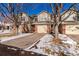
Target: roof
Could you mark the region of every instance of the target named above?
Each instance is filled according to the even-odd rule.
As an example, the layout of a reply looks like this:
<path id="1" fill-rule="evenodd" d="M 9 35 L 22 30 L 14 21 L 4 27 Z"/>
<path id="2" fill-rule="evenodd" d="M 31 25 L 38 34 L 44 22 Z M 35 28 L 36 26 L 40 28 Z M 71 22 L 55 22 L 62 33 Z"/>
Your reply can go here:
<path id="1" fill-rule="evenodd" d="M 23 12 L 19 13 L 20 15 L 22 13 L 23 14 L 27 15 L 29 18 L 29 15 L 27 13 Z"/>
<path id="2" fill-rule="evenodd" d="M 42 22 L 33 22 L 32 25 L 42 25 L 53 24 L 53 22 L 46 21 L 48 22 L 44 21 L 40 21 Z"/>
<path id="3" fill-rule="evenodd" d="M 42 11 L 38 14 L 37 15 L 37 16 L 43 13 L 44 12 L 50 15 L 52 15 L 50 13 L 44 10 Z"/>
<path id="4" fill-rule="evenodd" d="M 63 18 L 62 19 L 65 19 L 68 16 L 68 18 L 65 21 L 74 21 L 77 20 L 77 14 L 76 11 L 74 12 L 72 10 L 67 11 L 67 13 L 65 13 L 66 11 L 63 12 L 64 15 L 62 15 Z M 71 15 L 68 14 L 71 12 Z M 64 13 L 65 13 L 65 14 Z M 65 15 L 66 15 L 66 16 Z M 69 15 L 69 16 L 68 15 Z M 65 16 L 65 17 L 64 16 Z M 72 17 L 72 18 L 71 18 Z"/>
<path id="5" fill-rule="evenodd" d="M 73 21 L 66 21 L 62 22 L 62 24 L 71 25 L 79 25 L 79 21 L 75 22 Z"/>
<path id="6" fill-rule="evenodd" d="M 77 12 L 78 11 L 74 8 L 72 8 L 68 11 L 73 11 Z M 61 13 L 61 15 L 65 13 L 67 11 L 68 12 L 66 9 L 65 11 Z"/>

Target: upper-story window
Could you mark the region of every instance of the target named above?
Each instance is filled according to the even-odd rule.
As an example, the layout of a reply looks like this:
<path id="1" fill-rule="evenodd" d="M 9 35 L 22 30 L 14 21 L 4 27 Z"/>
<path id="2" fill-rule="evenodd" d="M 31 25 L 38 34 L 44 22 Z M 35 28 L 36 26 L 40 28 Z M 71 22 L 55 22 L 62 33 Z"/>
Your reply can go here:
<path id="1" fill-rule="evenodd" d="M 47 17 L 42 17 L 40 21 L 47 21 Z"/>
<path id="2" fill-rule="evenodd" d="M 50 21 L 50 19 L 51 19 L 49 14 L 47 13 L 40 13 L 42 14 L 38 15 L 38 21 Z"/>

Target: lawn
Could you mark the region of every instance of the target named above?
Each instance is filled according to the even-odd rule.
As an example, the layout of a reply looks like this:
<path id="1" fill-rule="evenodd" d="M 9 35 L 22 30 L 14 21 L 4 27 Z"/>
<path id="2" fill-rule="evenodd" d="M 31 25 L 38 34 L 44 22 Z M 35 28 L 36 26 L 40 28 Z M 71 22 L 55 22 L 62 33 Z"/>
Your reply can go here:
<path id="1" fill-rule="evenodd" d="M 5 34 L 0 34 L 0 38 L 8 37 L 15 36 L 17 35 L 13 33 L 7 33 Z"/>

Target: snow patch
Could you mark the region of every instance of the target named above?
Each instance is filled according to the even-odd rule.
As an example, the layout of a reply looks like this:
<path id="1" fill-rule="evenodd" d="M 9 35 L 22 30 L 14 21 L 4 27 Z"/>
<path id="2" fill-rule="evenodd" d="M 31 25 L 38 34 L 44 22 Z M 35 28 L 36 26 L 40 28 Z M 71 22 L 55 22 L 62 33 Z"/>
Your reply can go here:
<path id="1" fill-rule="evenodd" d="M 59 35 L 60 40 L 61 39 L 63 43 L 65 43 L 73 45 L 77 45 L 77 43 L 69 37 L 68 36 L 63 34 L 64 35 L 60 34 Z"/>
<path id="2" fill-rule="evenodd" d="M 0 30 L 0 35 L 3 34 L 7 33 L 11 33 L 11 31 L 9 30 L 3 30 L 5 31 Z"/>
<path id="3" fill-rule="evenodd" d="M 48 34 L 47 34 L 42 38 L 41 38 L 39 43 L 35 45 L 38 47 L 36 49 L 35 47 L 31 49 L 28 49 L 34 52 L 35 52 L 46 55 L 53 55 L 53 56 L 57 55 L 57 56 L 61 55 L 65 55 L 74 56 L 79 55 L 79 48 L 77 46 L 77 42 L 76 42 L 67 36 L 68 35 L 59 34 L 59 38 L 61 39 L 62 43 L 63 44 L 56 45 L 51 43 L 51 41 L 52 41 L 54 37 L 52 35 Z"/>
<path id="4" fill-rule="evenodd" d="M 41 38 L 39 43 L 36 45 L 38 48 L 39 49 L 33 48 L 29 50 L 35 52 L 46 55 L 48 54 L 44 53 L 43 48 L 50 45 L 49 44 L 48 42 L 50 42 L 53 38 L 53 36 L 49 34 L 47 34 Z M 23 50 L 28 50 L 29 51 L 27 48 Z M 48 43 L 48 44 L 47 45 L 47 43 Z"/>

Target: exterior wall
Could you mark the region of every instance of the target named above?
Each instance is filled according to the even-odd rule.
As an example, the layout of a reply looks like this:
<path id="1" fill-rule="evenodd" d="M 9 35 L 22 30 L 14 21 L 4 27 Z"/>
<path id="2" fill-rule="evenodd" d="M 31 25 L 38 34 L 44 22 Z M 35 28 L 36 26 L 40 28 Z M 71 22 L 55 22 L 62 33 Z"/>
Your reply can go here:
<path id="1" fill-rule="evenodd" d="M 18 32 L 21 33 L 23 32 L 23 25 L 20 25 L 19 28 Z"/>
<path id="2" fill-rule="evenodd" d="M 79 34 L 79 25 L 66 25 L 65 28 L 65 34 Z"/>
<path id="3" fill-rule="evenodd" d="M 43 12 L 37 16 L 39 22 L 40 21 L 50 21 L 51 19 L 50 14 L 47 13 L 47 12 Z"/>
<path id="4" fill-rule="evenodd" d="M 27 14 L 23 13 L 22 16 L 22 20 L 27 22 L 28 20 L 29 22 L 29 16 Z"/>
<path id="5" fill-rule="evenodd" d="M 63 22 L 63 26 L 62 30 L 64 34 L 79 34 L 79 29 L 75 28 L 78 27 L 79 27 L 79 25 L 73 23 L 77 21 L 77 14 L 76 10 L 72 9 L 70 10 L 62 16 L 62 20 L 65 19 L 67 19 Z"/>
<path id="6" fill-rule="evenodd" d="M 51 25 L 47 25 L 47 32 L 50 33 L 51 33 L 52 30 Z"/>
<path id="7" fill-rule="evenodd" d="M 51 31 L 51 25 L 45 24 L 35 24 L 35 31 L 38 33 L 50 33 Z M 40 13 L 37 17 L 37 21 L 39 22 L 43 22 L 44 20 L 44 23 L 48 21 L 51 21 L 51 15 L 45 11 L 45 12 Z"/>
<path id="8" fill-rule="evenodd" d="M 20 20 L 22 17 L 21 24 L 19 27 L 19 33 L 28 32 L 29 32 L 31 25 L 29 23 L 30 19 L 31 20 L 29 16 L 25 13 L 22 13 L 22 16 L 19 16 Z M 25 25 L 24 26 L 24 24 L 25 24 Z M 29 30 L 28 31 L 28 29 L 29 29 Z"/>
<path id="9" fill-rule="evenodd" d="M 2 22 L 0 25 L 0 30 L 4 30 L 2 29 L 7 30 L 11 30 L 12 29 L 11 25 L 12 27 L 12 23 L 6 23 Z"/>
<path id="10" fill-rule="evenodd" d="M 63 34 L 66 34 L 66 24 L 63 24 L 62 26 L 62 30 Z"/>

